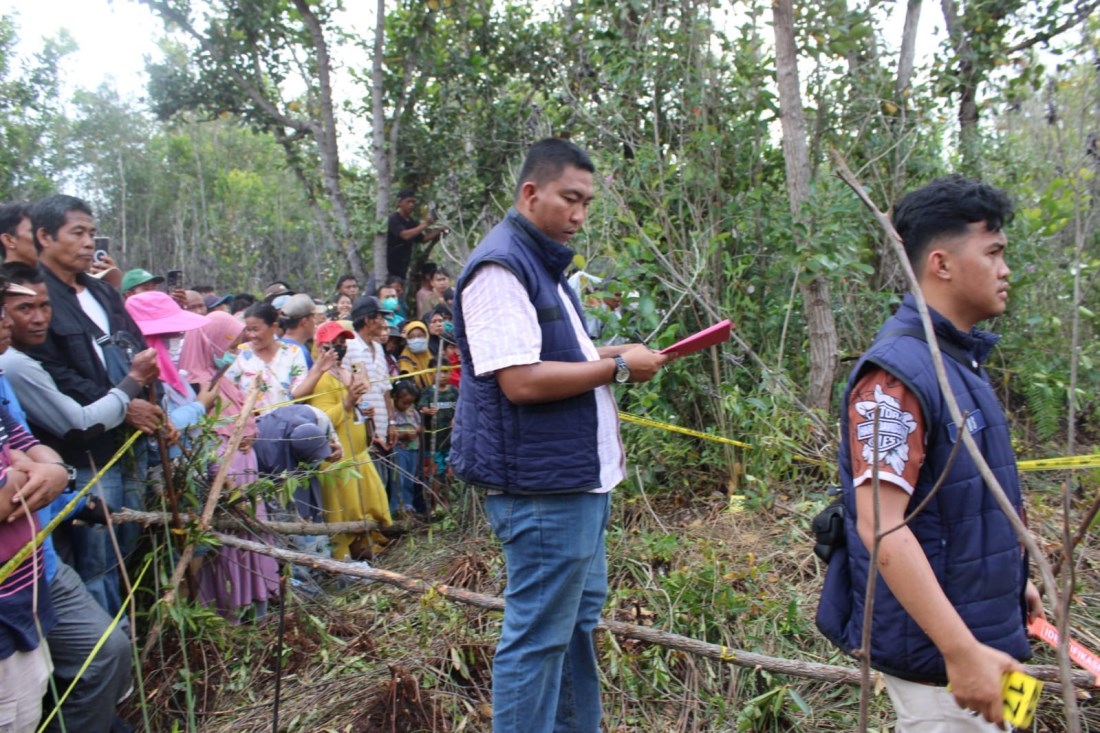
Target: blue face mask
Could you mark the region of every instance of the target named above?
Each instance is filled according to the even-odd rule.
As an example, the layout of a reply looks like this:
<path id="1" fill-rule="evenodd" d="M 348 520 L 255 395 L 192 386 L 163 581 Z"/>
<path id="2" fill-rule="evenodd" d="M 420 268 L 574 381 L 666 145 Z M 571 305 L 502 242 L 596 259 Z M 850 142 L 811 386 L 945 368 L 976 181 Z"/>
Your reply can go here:
<path id="1" fill-rule="evenodd" d="M 383 310 L 390 311 L 392 312 L 397 310 L 399 303 L 397 297 L 389 297 L 381 300 L 381 306 Z"/>
<path id="2" fill-rule="evenodd" d="M 230 352 L 225 352 L 220 356 L 214 357 L 213 361 L 216 368 L 220 369 L 223 367 L 227 367 L 235 361 L 236 355 Z"/>
<path id="3" fill-rule="evenodd" d="M 445 321 L 443 325 L 443 329 L 445 334 L 449 335 L 453 334 L 454 330 L 454 324 L 450 321 Z"/>

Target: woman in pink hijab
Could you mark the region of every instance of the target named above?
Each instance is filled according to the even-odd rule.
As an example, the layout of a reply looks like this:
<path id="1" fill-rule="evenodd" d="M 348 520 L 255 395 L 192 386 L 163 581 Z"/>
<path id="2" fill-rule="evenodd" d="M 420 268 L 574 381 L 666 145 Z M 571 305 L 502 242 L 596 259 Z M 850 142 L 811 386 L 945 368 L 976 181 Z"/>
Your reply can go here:
<path id="1" fill-rule="evenodd" d="M 222 615 L 234 619 L 251 606 L 258 619 L 266 614 L 268 601 L 278 595 L 278 566 L 274 559 L 236 548 L 220 547 L 207 555 L 199 571 L 199 595 L 202 602 L 214 605 Z M 201 328 L 188 334 L 180 353 L 179 370 L 190 383 L 206 387 L 222 364 L 231 363 L 235 357 L 235 346 L 244 327 L 243 323 L 227 313 L 215 311 L 204 316 L 205 323 Z M 215 433 L 219 436 L 218 456 L 224 461 L 224 451 L 245 401 L 245 396 L 231 380 L 222 377 L 214 387 L 214 402 L 210 412 L 218 417 Z M 237 486 L 249 484 L 257 478 L 256 454 L 253 449 L 256 433 L 255 418 L 250 414 L 245 423 L 243 437 L 239 450 L 230 458 L 228 481 Z M 263 501 L 257 501 L 254 506 L 256 519 L 265 520 L 267 516 Z M 217 471 L 217 465 L 211 467 L 211 475 Z"/>
<path id="2" fill-rule="evenodd" d="M 159 379 L 164 388 L 163 406 L 174 428 L 184 431 L 198 423 L 205 414 L 214 397 L 206 390 L 193 390 L 177 369 L 174 355 L 178 355 L 180 342 L 186 333 L 201 328 L 205 322 L 203 316 L 184 310 L 168 294 L 157 291 L 148 291 L 133 295 L 126 300 L 125 307 L 141 331 L 149 346 L 155 350 L 160 374 Z M 170 454 L 174 457 L 178 456 L 178 450 L 173 448 Z"/>

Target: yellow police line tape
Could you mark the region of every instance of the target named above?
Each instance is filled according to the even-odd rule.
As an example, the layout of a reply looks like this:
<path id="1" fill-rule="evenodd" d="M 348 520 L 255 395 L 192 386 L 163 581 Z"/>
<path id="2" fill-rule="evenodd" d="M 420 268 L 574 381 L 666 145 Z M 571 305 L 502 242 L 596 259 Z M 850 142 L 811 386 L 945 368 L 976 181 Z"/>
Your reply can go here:
<path id="1" fill-rule="evenodd" d="M 67 503 L 65 507 L 24 546 L 0 568 L 0 583 L 4 582 L 45 539 L 76 507 L 79 501 L 129 449 L 143 433 L 136 430 L 123 444 L 111 458 L 73 498 Z"/>
<path id="2" fill-rule="evenodd" d="M 1090 468 L 1100 468 L 1100 454 L 1023 460 L 1017 462 L 1017 468 L 1020 472 Z M 747 449 L 754 448 L 751 444 L 670 424 L 664 423 L 623 412 L 619 412 L 620 419 L 625 421 L 714 442 L 732 445 Z M 794 454 L 792 460 L 817 465 L 824 465 L 824 461 Z"/>
<path id="3" fill-rule="evenodd" d="M 259 414 L 285 406 L 307 401 L 315 397 L 341 392 L 343 388 L 335 388 L 324 392 L 315 393 L 261 407 L 255 408 L 254 413 Z M 387 377 L 385 381 L 396 381 L 410 378 L 430 373 L 435 373 L 438 369 L 432 368 Z M 458 366 L 448 365 L 439 368 L 439 371 L 447 371 L 459 368 Z"/>
<path id="4" fill-rule="evenodd" d="M 1084 455 L 1017 461 L 1017 470 L 1024 471 L 1061 470 L 1083 468 L 1100 468 L 1100 454 Z"/>
<path id="5" fill-rule="evenodd" d="M 714 442 L 731 445 L 746 449 L 753 449 L 753 445 L 725 437 L 702 432 L 667 423 L 657 421 L 620 411 L 618 415 L 621 420 L 637 424 Z M 792 454 L 792 460 L 815 465 L 823 465 L 824 461 L 817 459 Z"/>
<path id="6" fill-rule="evenodd" d="M 83 676 L 110 636 L 120 623 L 121 619 L 128 609 L 131 600 L 136 592 L 141 586 L 142 581 L 153 560 L 154 555 L 150 554 L 139 574 L 131 585 L 128 595 L 121 603 L 121 607 L 94 646 L 69 685 L 50 713 L 41 722 L 36 733 L 42 733 L 57 714 L 68 697 Z"/>

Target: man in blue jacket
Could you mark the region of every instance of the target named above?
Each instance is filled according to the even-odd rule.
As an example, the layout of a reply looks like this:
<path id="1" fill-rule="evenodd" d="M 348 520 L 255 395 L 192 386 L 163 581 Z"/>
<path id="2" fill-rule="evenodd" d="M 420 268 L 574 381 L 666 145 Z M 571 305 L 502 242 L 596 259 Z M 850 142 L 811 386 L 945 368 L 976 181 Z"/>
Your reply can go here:
<path id="1" fill-rule="evenodd" d="M 960 431 L 949 415 L 912 296 L 908 294 L 853 370 L 844 396 L 839 463 L 845 513 L 846 547 L 838 548 L 831 558 L 817 619 L 819 628 L 846 653 L 860 652 L 865 592 L 875 535 L 874 476 L 879 477 L 879 572 L 885 582 L 876 585 L 869 655 L 871 666 L 881 671 L 897 714 L 899 733 L 998 730 L 1003 717 L 1002 677 L 1031 655 L 1025 627 L 1029 616 L 1043 613 L 1038 592 L 1028 579 L 1027 560 L 1010 523 L 994 499 L 965 447 L 949 458 Z M 970 432 L 1017 512 L 1022 504 L 1007 420 L 981 364 L 1000 337 L 977 329 L 975 324 L 1004 313 L 1009 287 L 1004 226 L 1012 216 L 1012 205 L 1003 191 L 958 176 L 940 179 L 901 198 L 892 215 L 930 310 L 949 381 Z M 943 483 L 925 508 L 913 515 L 914 509 L 928 497 L 938 480 Z"/>
<path id="2" fill-rule="evenodd" d="M 639 344 L 595 348 L 585 332 L 581 305 L 563 275 L 574 254 L 565 244 L 582 227 L 593 192 L 593 164 L 581 149 L 566 140 L 546 139 L 531 147 L 521 170 L 513 207 L 473 252 L 456 286 L 455 335 L 461 351 L 462 375 L 452 438 L 452 459 L 455 475 L 490 492 L 485 507 L 494 531 L 502 543 L 508 574 L 502 635 L 493 663 L 494 733 L 598 732 L 601 712 L 593 630 L 598 621 L 607 590 L 604 532 L 610 509 L 610 490 L 624 478 L 624 459 L 615 404 L 609 384 L 650 380 L 668 358 Z"/>

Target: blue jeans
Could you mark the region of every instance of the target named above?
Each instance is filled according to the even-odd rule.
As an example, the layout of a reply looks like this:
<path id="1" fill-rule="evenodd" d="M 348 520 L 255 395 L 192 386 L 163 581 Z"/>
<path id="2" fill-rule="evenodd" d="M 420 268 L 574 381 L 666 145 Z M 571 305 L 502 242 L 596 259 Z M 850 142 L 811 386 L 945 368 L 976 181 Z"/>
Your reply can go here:
<path id="1" fill-rule="evenodd" d="M 610 492 L 544 496 L 493 495 L 486 498 L 486 511 L 493 530 L 502 543 L 507 571 L 503 630 L 493 663 L 493 733 L 596 733 L 600 728 L 601 710 L 599 680 L 593 631 L 599 620 L 607 591 L 607 571 L 604 536 L 610 509 Z"/>
<path id="2" fill-rule="evenodd" d="M 72 566 L 79 574 L 92 596 L 112 617 L 119 609 L 122 603 L 118 560 L 106 525 L 72 526 Z M 124 507 L 140 510 L 145 508 L 144 466 L 139 473 L 133 464 L 133 456 L 125 456 L 110 468 L 90 491 L 91 495 L 104 498 L 112 509 Z M 115 531 L 123 558 L 127 558 L 135 549 L 140 535 L 140 527 L 134 524 L 119 525 Z M 91 469 L 81 468 L 77 472 L 77 486 L 82 489 L 95 474 Z"/>
<path id="3" fill-rule="evenodd" d="M 417 482 L 419 475 L 418 459 L 420 454 L 418 449 L 406 449 L 399 446 L 393 451 L 393 458 L 396 462 L 397 467 L 396 490 L 389 496 L 391 516 L 402 510 L 413 508 L 420 511 L 418 499 L 419 489 Z"/>

